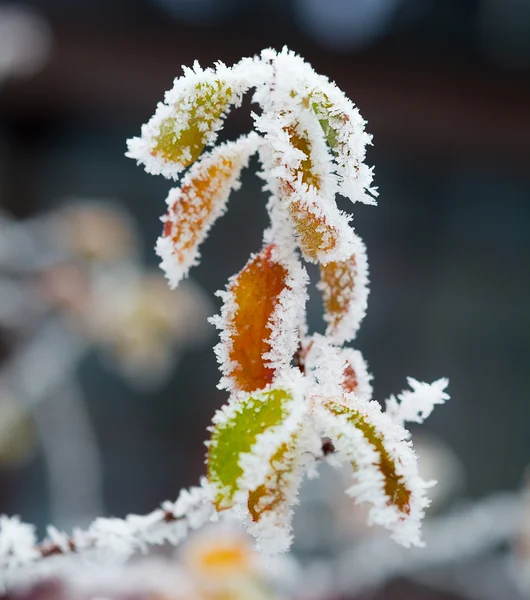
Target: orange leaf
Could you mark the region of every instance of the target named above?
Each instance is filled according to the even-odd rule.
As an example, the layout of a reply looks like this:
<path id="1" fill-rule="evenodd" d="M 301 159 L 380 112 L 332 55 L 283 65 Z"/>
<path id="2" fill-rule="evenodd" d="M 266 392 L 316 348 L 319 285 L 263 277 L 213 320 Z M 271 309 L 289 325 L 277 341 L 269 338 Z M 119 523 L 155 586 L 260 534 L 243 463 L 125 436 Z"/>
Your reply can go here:
<path id="1" fill-rule="evenodd" d="M 357 250 L 350 258 L 344 261 L 331 262 L 320 266 L 321 280 L 318 286 L 322 292 L 325 311 L 324 318 L 328 325 L 326 333 L 333 343 L 341 344 L 354 338 L 366 311 L 368 291 L 368 269 L 364 246 L 358 237 L 357 240 Z"/>
<path id="2" fill-rule="evenodd" d="M 256 148 L 257 136 L 245 136 L 239 140 L 221 145 L 197 162 L 183 180 L 181 187 L 171 190 L 168 200 L 169 210 L 165 218 L 163 233 L 157 244 L 157 253 L 163 258 L 162 267 L 174 287 L 187 273 L 190 267 L 198 262 L 198 246 L 204 239 L 213 222 L 222 215 L 231 190 L 235 188 L 242 168 L 248 164 L 249 157 Z"/>
<path id="3" fill-rule="evenodd" d="M 307 130 L 302 129 L 298 123 L 295 122 L 284 128 L 293 147 L 305 155 L 297 168 L 289 168 L 289 178 L 280 178 L 279 185 L 283 197 L 289 201 L 288 208 L 298 239 L 302 251 L 305 257 L 314 261 L 319 261 L 322 257 L 336 249 L 340 234 L 337 228 L 331 224 L 329 218 L 318 204 L 324 201 L 317 195 L 323 184 L 322 177 L 312 159 L 312 141 Z M 300 181 L 311 190 L 313 190 L 314 194 L 301 194 L 296 182 Z"/>
<path id="4" fill-rule="evenodd" d="M 221 318 L 215 318 L 214 322 L 222 330 L 221 341 L 217 351 L 229 387 L 235 390 L 249 392 L 261 389 L 273 382 L 278 368 L 288 367 L 297 345 L 297 334 L 298 320 L 305 295 L 305 280 L 303 274 L 299 284 L 292 276 L 297 267 L 280 259 L 280 249 L 274 244 L 269 244 L 260 253 L 253 256 L 240 273 L 231 280 L 226 296 Z"/>

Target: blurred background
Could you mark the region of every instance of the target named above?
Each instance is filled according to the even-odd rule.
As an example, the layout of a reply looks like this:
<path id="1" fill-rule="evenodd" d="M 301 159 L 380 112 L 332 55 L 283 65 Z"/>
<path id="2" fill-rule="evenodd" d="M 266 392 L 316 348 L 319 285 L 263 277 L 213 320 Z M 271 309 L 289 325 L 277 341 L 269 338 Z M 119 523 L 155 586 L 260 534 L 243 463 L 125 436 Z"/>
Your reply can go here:
<path id="1" fill-rule="evenodd" d="M 452 400 L 436 410 L 421 431 L 433 456 L 449 456 L 451 501 L 520 488 L 530 454 L 530 1 L 526 0 L 38 0 L 0 3 L 0 310 L 2 370 L 0 374 L 0 513 L 17 514 L 36 524 L 86 522 L 96 514 L 145 513 L 203 474 L 205 428 L 226 395 L 216 389 L 219 376 L 212 348 L 217 336 L 205 319 L 219 308 L 213 295 L 259 246 L 266 221 L 265 198 L 251 167 L 229 209 L 202 247 L 203 261 L 184 290 L 171 294 L 161 282 L 153 249 L 171 182 L 147 174 L 124 156 L 126 139 L 137 134 L 184 65 L 197 59 L 205 67 L 220 59 L 229 64 L 268 47 L 291 47 L 338 84 L 357 105 L 375 139 L 368 156 L 380 194 L 378 207 L 355 206 L 355 228 L 367 244 L 372 279 L 369 309 L 356 343 L 374 375 L 375 397 L 381 401 L 405 388 L 408 375 L 427 382 L 448 375 Z M 229 116 L 225 136 L 233 138 L 252 124 L 245 109 Z M 320 301 L 314 297 L 309 306 L 311 326 L 322 331 Z"/>

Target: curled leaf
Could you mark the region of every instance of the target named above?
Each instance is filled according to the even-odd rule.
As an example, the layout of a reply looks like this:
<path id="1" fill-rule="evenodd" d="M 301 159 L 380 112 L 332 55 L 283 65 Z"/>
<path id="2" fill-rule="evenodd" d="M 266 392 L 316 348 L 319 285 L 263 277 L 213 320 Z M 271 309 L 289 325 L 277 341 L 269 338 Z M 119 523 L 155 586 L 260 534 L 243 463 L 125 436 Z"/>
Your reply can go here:
<path id="1" fill-rule="evenodd" d="M 176 287 L 181 279 L 186 276 L 190 268 L 199 262 L 199 247 L 216 219 L 223 214 L 231 191 L 239 187 L 239 176 L 242 169 L 248 165 L 249 158 L 256 150 L 260 138 L 255 134 L 249 134 L 234 142 L 229 142 L 217 147 L 198 161 L 185 176 L 180 187 L 171 190 L 167 199 L 168 212 L 164 219 L 164 228 L 162 236 L 157 240 L 156 252 L 162 259 L 161 266 L 172 287 Z"/>
<path id="2" fill-rule="evenodd" d="M 425 489 L 428 485 L 418 475 L 416 458 L 410 445 L 406 440 L 406 433 L 401 427 L 397 426 L 382 412 L 378 403 L 362 401 L 353 395 L 346 395 L 344 401 L 326 400 L 316 410 L 316 418 L 322 434 L 331 439 L 338 454 L 352 464 L 356 483 L 348 490 L 348 494 L 356 498 L 358 502 L 366 501 L 371 504 L 369 519 L 371 523 L 382 525 L 392 531 L 392 537 L 404 546 L 421 545 L 420 530 L 424 509 L 430 503 L 425 496 Z"/>
<path id="3" fill-rule="evenodd" d="M 220 294 L 224 301 L 221 317 L 215 317 L 211 320 L 221 331 L 221 340 L 215 350 L 224 376 L 220 386 L 235 391 L 252 392 L 272 384 L 278 374 L 288 368 L 298 344 L 298 331 L 303 319 L 307 277 L 305 272 L 294 257 L 286 257 L 275 244 L 269 244 L 260 253 L 253 256 L 239 274 L 230 280 L 228 291 Z"/>
<path id="4" fill-rule="evenodd" d="M 165 102 L 159 104 L 153 117 L 142 128 L 141 136 L 128 141 L 128 156 L 143 164 L 147 172 L 175 179 L 183 169 L 192 164 L 200 155 L 206 146 L 214 143 L 218 131 L 222 126 L 224 115 L 231 106 L 240 104 L 243 93 L 250 87 L 247 70 L 235 67 L 230 68 L 221 63 L 217 64 L 215 69 L 202 70 L 196 62 L 193 70 L 184 68 L 184 76 L 175 80 L 174 87 L 165 94 Z"/>
<path id="5" fill-rule="evenodd" d="M 368 263 L 364 244 L 359 237 L 355 235 L 355 251 L 349 259 L 342 261 L 334 261 L 320 267 L 321 280 L 317 286 L 322 292 L 325 310 L 324 317 L 327 324 L 326 335 L 332 342 L 341 345 L 348 341 L 354 339 L 361 322 L 366 313 L 368 294 Z"/>

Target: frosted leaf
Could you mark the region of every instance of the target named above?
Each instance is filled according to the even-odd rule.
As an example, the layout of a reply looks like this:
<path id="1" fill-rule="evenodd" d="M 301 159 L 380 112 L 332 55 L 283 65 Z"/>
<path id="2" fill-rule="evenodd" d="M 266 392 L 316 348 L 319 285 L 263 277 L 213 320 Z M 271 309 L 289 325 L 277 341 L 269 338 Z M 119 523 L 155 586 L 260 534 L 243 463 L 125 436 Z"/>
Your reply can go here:
<path id="1" fill-rule="evenodd" d="M 176 179 L 182 170 L 197 160 L 205 147 L 215 142 L 218 130 L 222 127 L 223 118 L 230 106 L 239 105 L 243 95 L 252 84 L 252 59 L 247 59 L 231 68 L 217 62 L 215 69 L 202 70 L 196 62 L 193 69 L 183 67 L 184 75 L 175 80 L 173 88 L 166 93 L 164 103 L 159 103 L 156 112 L 149 122 L 142 127 L 141 136 L 129 140 L 127 156 L 144 165 L 147 172 L 154 174 L 161 174 L 166 177 Z"/>
<path id="2" fill-rule="evenodd" d="M 9 517 L 5 515 L 0 515 L 0 567 L 4 569 L 13 569 L 39 558 L 40 554 L 36 548 L 35 526 L 21 522 L 18 516 Z"/>
<path id="3" fill-rule="evenodd" d="M 303 322 L 306 294 L 307 275 L 297 259 L 286 249 L 270 243 L 260 253 L 253 256 L 239 274 L 231 278 L 227 292 L 218 293 L 223 300 L 222 315 L 212 318 L 212 322 L 221 330 L 221 342 L 214 348 L 224 376 L 219 386 L 234 391 L 251 392 L 271 384 L 278 374 L 288 369 L 293 355 L 298 345 L 299 328 Z"/>
<path id="4" fill-rule="evenodd" d="M 404 391 L 398 395 L 399 403 L 395 396 L 391 396 L 386 402 L 386 412 L 392 420 L 402 426 L 406 422 L 422 423 L 431 413 L 435 405 L 444 403 L 451 397 L 444 391 L 449 382 L 447 378 L 442 378 L 436 381 L 431 384 L 420 382 L 410 376 L 407 380 L 409 386 L 413 389 Z"/>
<path id="5" fill-rule="evenodd" d="M 298 112 L 307 109 L 313 112 L 335 158 L 337 176 L 336 183 L 339 192 L 355 202 L 359 201 L 368 204 L 375 204 L 376 190 L 371 187 L 373 176 L 372 169 L 365 164 L 366 146 L 371 143 L 372 138 L 365 130 L 366 123 L 355 106 L 337 86 L 326 77 L 315 72 L 310 64 L 294 53 L 285 48 L 279 53 L 269 49 L 262 52 L 262 60 L 269 61 L 274 65 L 275 87 L 271 93 L 264 89 L 256 91 L 255 98 L 265 110 L 272 104 L 291 98 L 298 102 Z"/>
<path id="6" fill-rule="evenodd" d="M 343 378 L 340 384 L 344 390 L 349 393 L 353 393 L 362 400 L 371 400 L 373 393 L 373 389 L 371 384 L 372 376 L 368 371 L 368 367 L 361 352 L 355 349 L 349 348 L 343 348 L 340 352 L 345 361 L 346 365 L 343 372 Z"/>
<path id="7" fill-rule="evenodd" d="M 255 117 L 256 127 L 265 134 L 266 142 L 260 154 L 265 170 L 264 176 L 268 182 L 268 189 L 281 199 L 290 215 L 298 243 L 305 258 L 310 261 L 324 263 L 349 257 L 353 251 L 353 233 L 349 225 L 350 217 L 337 208 L 334 198 L 336 191 L 335 178 L 331 169 L 331 161 L 322 139 L 322 134 L 308 110 L 294 111 L 288 105 L 271 112 L 265 112 L 259 117 Z"/>
<path id="8" fill-rule="evenodd" d="M 416 457 L 410 444 L 406 439 L 407 434 L 403 428 L 393 423 L 389 417 L 381 411 L 379 404 L 374 401 L 369 402 L 361 400 L 353 394 L 345 395 L 344 401 L 327 400 L 315 406 L 315 421 L 322 435 L 331 438 L 339 458 L 349 461 L 353 466 L 355 484 L 346 492 L 360 502 L 370 502 L 369 524 L 378 524 L 390 530 L 394 539 L 403 546 L 422 545 L 420 531 L 424 510 L 430 504 L 424 492 L 430 485 L 419 477 Z"/>
<path id="9" fill-rule="evenodd" d="M 354 202 L 362 202 L 368 204 L 376 204 L 377 191 L 370 187 L 373 179 L 372 169 L 364 163 L 367 144 L 371 144 L 372 137 L 364 131 L 365 122 L 358 110 L 339 88 L 319 74 L 319 81 L 310 91 L 310 103 L 321 125 L 327 140 L 336 157 L 339 179 L 339 192 Z"/>
<path id="10" fill-rule="evenodd" d="M 302 425 L 294 431 L 289 439 L 277 446 L 276 451 L 269 461 L 269 470 L 262 484 L 250 491 L 247 504 L 249 514 L 247 520 L 247 531 L 257 539 L 257 548 L 265 553 L 270 554 L 287 551 L 293 539 L 292 528 L 293 506 L 298 503 L 298 492 L 303 475 L 315 461 L 315 457 L 319 455 L 321 444 L 310 427 Z"/>
<path id="11" fill-rule="evenodd" d="M 208 479 L 214 495 L 214 504 L 219 511 L 228 508 L 237 502 L 246 504 L 248 492 L 263 484 L 270 469 L 270 461 L 281 444 L 287 442 L 298 427 L 303 415 L 304 405 L 299 392 L 294 392 L 289 388 L 272 388 L 235 398 L 227 405 L 217 412 L 213 419 L 212 434 L 208 447 Z"/>
<path id="12" fill-rule="evenodd" d="M 341 345 L 355 338 L 358 329 L 366 313 L 369 290 L 368 265 L 365 246 L 361 239 L 355 234 L 355 250 L 349 258 L 343 261 L 329 263 L 320 267 L 321 280 L 316 286 L 321 290 L 325 309 L 324 318 L 327 324 L 326 335 L 332 342 Z"/>
<path id="13" fill-rule="evenodd" d="M 172 287 L 176 287 L 182 278 L 187 276 L 189 269 L 199 262 L 199 245 L 204 241 L 211 226 L 224 212 L 231 191 L 239 188 L 239 178 L 241 170 L 248 165 L 249 158 L 257 149 L 259 138 L 254 132 L 234 142 L 228 142 L 217 147 L 194 164 L 183 180 L 181 186 L 171 190 L 167 199 L 168 213 L 163 217 L 164 225 L 163 235 L 157 241 L 156 252 L 162 259 L 161 266 Z"/>

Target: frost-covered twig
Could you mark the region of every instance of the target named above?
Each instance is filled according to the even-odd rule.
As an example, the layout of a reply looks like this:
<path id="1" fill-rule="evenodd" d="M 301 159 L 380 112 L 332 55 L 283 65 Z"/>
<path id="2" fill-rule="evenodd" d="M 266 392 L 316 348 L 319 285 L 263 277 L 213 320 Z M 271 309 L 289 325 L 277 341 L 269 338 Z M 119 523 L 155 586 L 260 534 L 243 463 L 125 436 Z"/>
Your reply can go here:
<path id="1" fill-rule="evenodd" d="M 47 531 L 48 535 L 42 542 L 37 543 L 33 526 L 21 522 L 18 517 L 0 516 L 0 572 L 7 578 L 16 578 L 27 573 L 20 573 L 28 568 L 37 570 L 42 560 L 54 557 L 80 556 L 89 560 L 108 561 L 124 561 L 137 552 L 146 552 L 150 545 L 161 545 L 167 543 L 176 545 L 186 537 L 188 530 L 197 528 L 209 521 L 217 518 L 211 499 L 211 494 L 207 483 L 203 480 L 200 486 L 181 491 L 176 502 L 165 501 L 160 508 L 146 515 L 129 515 L 123 519 L 113 518 L 97 518 L 87 530 L 74 529 L 71 535 L 65 534 L 50 526 Z"/>

